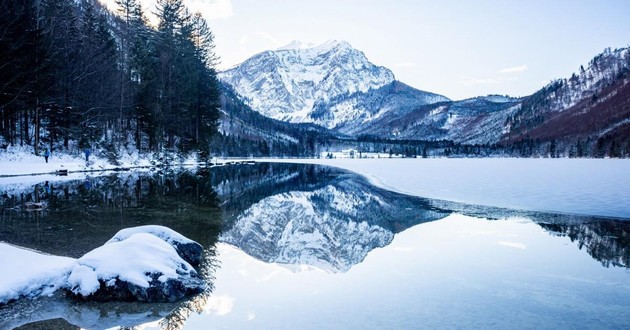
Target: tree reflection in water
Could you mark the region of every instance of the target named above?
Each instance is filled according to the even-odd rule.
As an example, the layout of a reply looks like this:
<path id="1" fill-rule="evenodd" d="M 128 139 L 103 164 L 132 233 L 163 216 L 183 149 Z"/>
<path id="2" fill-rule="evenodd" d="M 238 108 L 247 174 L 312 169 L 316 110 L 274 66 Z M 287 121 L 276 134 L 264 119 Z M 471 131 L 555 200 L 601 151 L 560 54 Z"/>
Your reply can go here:
<path id="1" fill-rule="evenodd" d="M 586 223 L 570 224 L 557 224 L 539 223 L 540 226 L 545 229 L 553 235 L 569 237 L 572 242 L 576 243 L 579 249 L 585 249 L 588 254 L 594 259 L 598 261 L 605 267 L 617 267 L 630 268 L 630 223 L 627 221 L 612 221 L 600 220 Z"/>
<path id="2" fill-rule="evenodd" d="M 204 311 L 206 307 L 214 289 L 215 277 L 214 275 L 220 264 L 216 254 L 216 251 L 213 246 L 211 249 L 206 249 L 204 252 L 203 261 L 201 265 L 200 272 L 201 277 L 205 280 L 208 285 L 206 290 L 202 293 L 183 302 L 179 306 L 163 319 L 159 323 L 160 328 L 164 330 L 178 330 L 183 328 L 187 320 L 193 313 L 200 314 Z"/>

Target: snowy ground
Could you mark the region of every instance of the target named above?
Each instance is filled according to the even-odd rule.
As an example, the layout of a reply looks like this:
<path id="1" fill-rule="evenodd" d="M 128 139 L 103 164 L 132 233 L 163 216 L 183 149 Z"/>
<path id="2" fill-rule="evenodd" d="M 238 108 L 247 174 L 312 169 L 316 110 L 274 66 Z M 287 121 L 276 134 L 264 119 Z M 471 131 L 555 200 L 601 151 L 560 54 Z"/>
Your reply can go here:
<path id="1" fill-rule="evenodd" d="M 21 296 L 31 296 L 48 295 L 59 289 L 63 279 L 68 276 L 70 269 L 76 260 L 72 258 L 54 256 L 42 254 L 35 251 L 9 245 L 4 243 L 0 243 L 0 254 L 2 257 L 0 264 L 5 271 L 0 273 L 0 303 L 15 299 Z"/>
<path id="2" fill-rule="evenodd" d="M 60 153 L 52 153 L 46 164 L 44 157 L 34 155 L 32 147 L 17 147 L 10 147 L 5 151 L 0 151 L 0 177 L 13 176 L 19 176 L 41 174 L 51 174 L 63 170 L 70 172 L 100 171 L 121 168 L 128 168 L 149 167 L 155 164 L 154 158 L 158 158 L 153 154 L 141 154 L 133 151 L 122 153 L 119 161 L 120 165 L 113 165 L 104 158 L 100 158 L 94 155 L 90 155 L 89 163 L 85 160 L 84 155 L 75 155 Z M 195 158 L 189 158 L 175 164 L 180 165 L 192 163 L 196 163 Z"/>

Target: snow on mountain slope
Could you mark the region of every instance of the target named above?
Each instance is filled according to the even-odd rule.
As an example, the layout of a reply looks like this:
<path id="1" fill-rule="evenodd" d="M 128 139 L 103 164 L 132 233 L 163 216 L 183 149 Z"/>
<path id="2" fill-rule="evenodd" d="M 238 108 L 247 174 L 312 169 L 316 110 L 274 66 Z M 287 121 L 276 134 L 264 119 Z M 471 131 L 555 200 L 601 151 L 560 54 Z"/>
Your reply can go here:
<path id="1" fill-rule="evenodd" d="M 501 137 L 504 132 L 504 124 L 507 118 L 520 108 L 521 99 L 492 95 L 479 97 L 453 102 L 443 102 L 414 107 L 411 111 L 392 111 L 374 120 L 363 127 L 363 131 L 370 135 L 395 139 L 426 140 L 451 140 L 462 143 L 477 144 L 496 143 Z"/>
<path id="2" fill-rule="evenodd" d="M 393 73 L 387 68 L 375 65 L 368 61 L 364 53 L 353 48 L 348 42 L 335 40 L 310 48 L 303 48 L 302 44 L 294 42 L 276 51 L 267 51 L 254 56 L 237 66 L 219 74 L 221 81 L 234 89 L 250 107 L 268 117 L 280 120 L 297 123 L 311 122 L 330 128 L 368 121 L 378 112 L 388 110 L 379 107 L 374 98 L 383 102 L 385 90 L 391 90 L 397 88 Z M 414 90 L 415 94 L 415 103 L 423 104 L 447 100 L 444 96 Z"/>
<path id="3" fill-rule="evenodd" d="M 334 122 L 334 128 L 341 133 L 352 135 L 369 134 L 370 132 L 364 128 L 371 122 L 378 123 L 380 118 L 387 115 L 398 116 L 403 116 L 425 105 L 450 101 L 445 97 L 440 95 L 418 90 L 398 81 L 393 82 L 375 90 L 360 94 L 338 99 L 326 104 L 316 104 L 316 110 L 312 116 L 319 123 Z"/>
<path id="4" fill-rule="evenodd" d="M 594 141 L 614 130 L 616 143 L 625 143 L 625 131 L 629 131 L 624 98 L 630 67 L 630 50 L 626 48 L 614 50 L 606 49 L 570 78 L 556 80 L 530 96 L 518 99 L 499 95 L 491 95 L 452 102 L 443 96 L 415 89 L 395 80 L 393 74 L 388 69 L 371 64 L 362 52 L 354 49 L 346 42 L 332 41 L 310 48 L 296 41 L 278 50 L 258 54 L 236 67 L 220 74 L 221 81 L 235 90 L 243 100 L 255 110 L 269 117 L 295 123 L 313 123 L 349 136 L 368 136 L 376 138 L 422 140 L 447 140 L 469 144 L 489 144 L 518 142 L 521 137 L 533 137 L 561 139 L 570 135 L 572 139 L 588 137 Z M 577 134 L 575 127 L 582 127 Z"/>
<path id="5" fill-rule="evenodd" d="M 371 64 L 362 52 L 355 50 L 347 42 L 329 41 L 321 45 L 305 49 L 285 49 L 274 51 L 267 51 L 254 56 L 236 67 L 219 74 L 219 78 L 233 87 L 243 97 L 252 108 L 271 118 L 293 122 L 306 122 L 315 102 L 328 100 L 339 96 L 361 92 L 380 87 L 394 80 L 391 70 Z"/>
<path id="6" fill-rule="evenodd" d="M 562 79 L 563 86 L 549 97 L 553 98 L 547 111 L 561 111 L 571 107 L 584 98 L 592 97 L 597 91 L 610 84 L 621 73 L 630 69 L 630 48 L 618 49 L 614 51 L 607 47 L 603 52 L 592 59 L 586 69 L 581 68 L 579 74 L 574 74 L 570 79 Z"/>

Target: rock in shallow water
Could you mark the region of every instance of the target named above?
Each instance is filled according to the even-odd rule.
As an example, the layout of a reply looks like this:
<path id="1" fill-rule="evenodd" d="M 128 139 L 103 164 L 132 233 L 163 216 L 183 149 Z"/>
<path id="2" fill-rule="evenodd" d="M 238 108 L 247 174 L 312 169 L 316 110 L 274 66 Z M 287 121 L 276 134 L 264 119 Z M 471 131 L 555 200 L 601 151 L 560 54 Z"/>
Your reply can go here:
<path id="1" fill-rule="evenodd" d="M 166 281 L 160 281 L 161 274 L 157 273 L 153 273 L 146 276 L 150 279 L 148 288 L 136 284 L 118 279 L 107 281 L 99 280 L 99 288 L 92 294 L 85 296 L 70 291 L 70 295 L 75 298 L 98 301 L 129 301 L 152 302 L 174 302 L 193 295 L 201 293 L 205 288 L 205 284 L 201 279 L 192 277 L 184 277 L 176 279 L 170 279 Z"/>
<path id="2" fill-rule="evenodd" d="M 193 266 L 198 266 L 201 260 L 203 248 L 200 244 L 188 238 L 169 228 L 156 225 L 144 225 L 146 226 L 141 226 L 123 229 L 116 233 L 113 238 L 109 240 L 106 244 L 122 241 L 137 233 L 149 233 L 161 239 L 172 246 L 175 249 L 179 256 Z"/>
<path id="3" fill-rule="evenodd" d="M 115 300 L 153 302 L 172 302 L 205 290 L 206 285 L 192 266 L 180 256 L 173 246 L 167 243 L 168 240 L 153 234 L 136 230 L 120 240 L 112 240 L 103 246 L 92 251 L 77 260 L 76 264 L 71 270 L 65 289 L 73 296 L 78 298 L 102 301 Z"/>

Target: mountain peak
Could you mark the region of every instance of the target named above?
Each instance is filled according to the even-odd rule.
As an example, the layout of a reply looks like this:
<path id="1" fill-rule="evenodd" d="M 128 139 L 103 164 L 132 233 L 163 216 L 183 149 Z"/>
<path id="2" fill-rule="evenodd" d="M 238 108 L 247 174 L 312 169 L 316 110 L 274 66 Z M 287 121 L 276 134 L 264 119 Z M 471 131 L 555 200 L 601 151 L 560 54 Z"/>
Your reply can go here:
<path id="1" fill-rule="evenodd" d="M 312 122 L 328 127 L 334 127 L 342 121 L 340 114 L 324 120 L 322 115 L 314 116 L 314 112 L 330 105 L 331 100 L 340 100 L 358 93 L 366 93 L 392 83 L 395 77 L 389 69 L 371 64 L 363 52 L 352 48 L 347 41 L 329 40 L 322 44 L 308 48 L 309 44 L 297 41 L 292 42 L 278 50 L 265 52 L 252 57 L 236 67 L 218 74 L 221 80 L 234 88 L 238 94 L 246 96 L 248 105 L 265 116 L 280 120 L 294 122 Z M 355 109 L 349 109 L 343 113 L 345 117 Z"/>
<path id="2" fill-rule="evenodd" d="M 315 48 L 319 50 L 331 50 L 331 49 L 343 47 L 344 48 L 352 48 L 352 47 L 349 42 L 345 41 L 341 41 L 332 39 L 325 42 L 324 43 L 314 47 Z"/>
<path id="3" fill-rule="evenodd" d="M 287 44 L 283 46 L 276 49 L 277 51 L 290 50 L 312 50 L 318 53 L 323 53 L 338 48 L 344 48 L 353 49 L 349 42 L 341 40 L 336 40 L 332 39 L 320 44 L 315 44 L 317 43 L 298 41 L 300 40 L 294 40 Z"/>
<path id="4" fill-rule="evenodd" d="M 299 41 L 300 40 L 294 40 L 289 43 L 285 45 L 278 48 L 277 49 L 278 51 L 285 50 L 292 50 L 307 49 L 315 47 L 316 45 L 315 43 Z"/>

